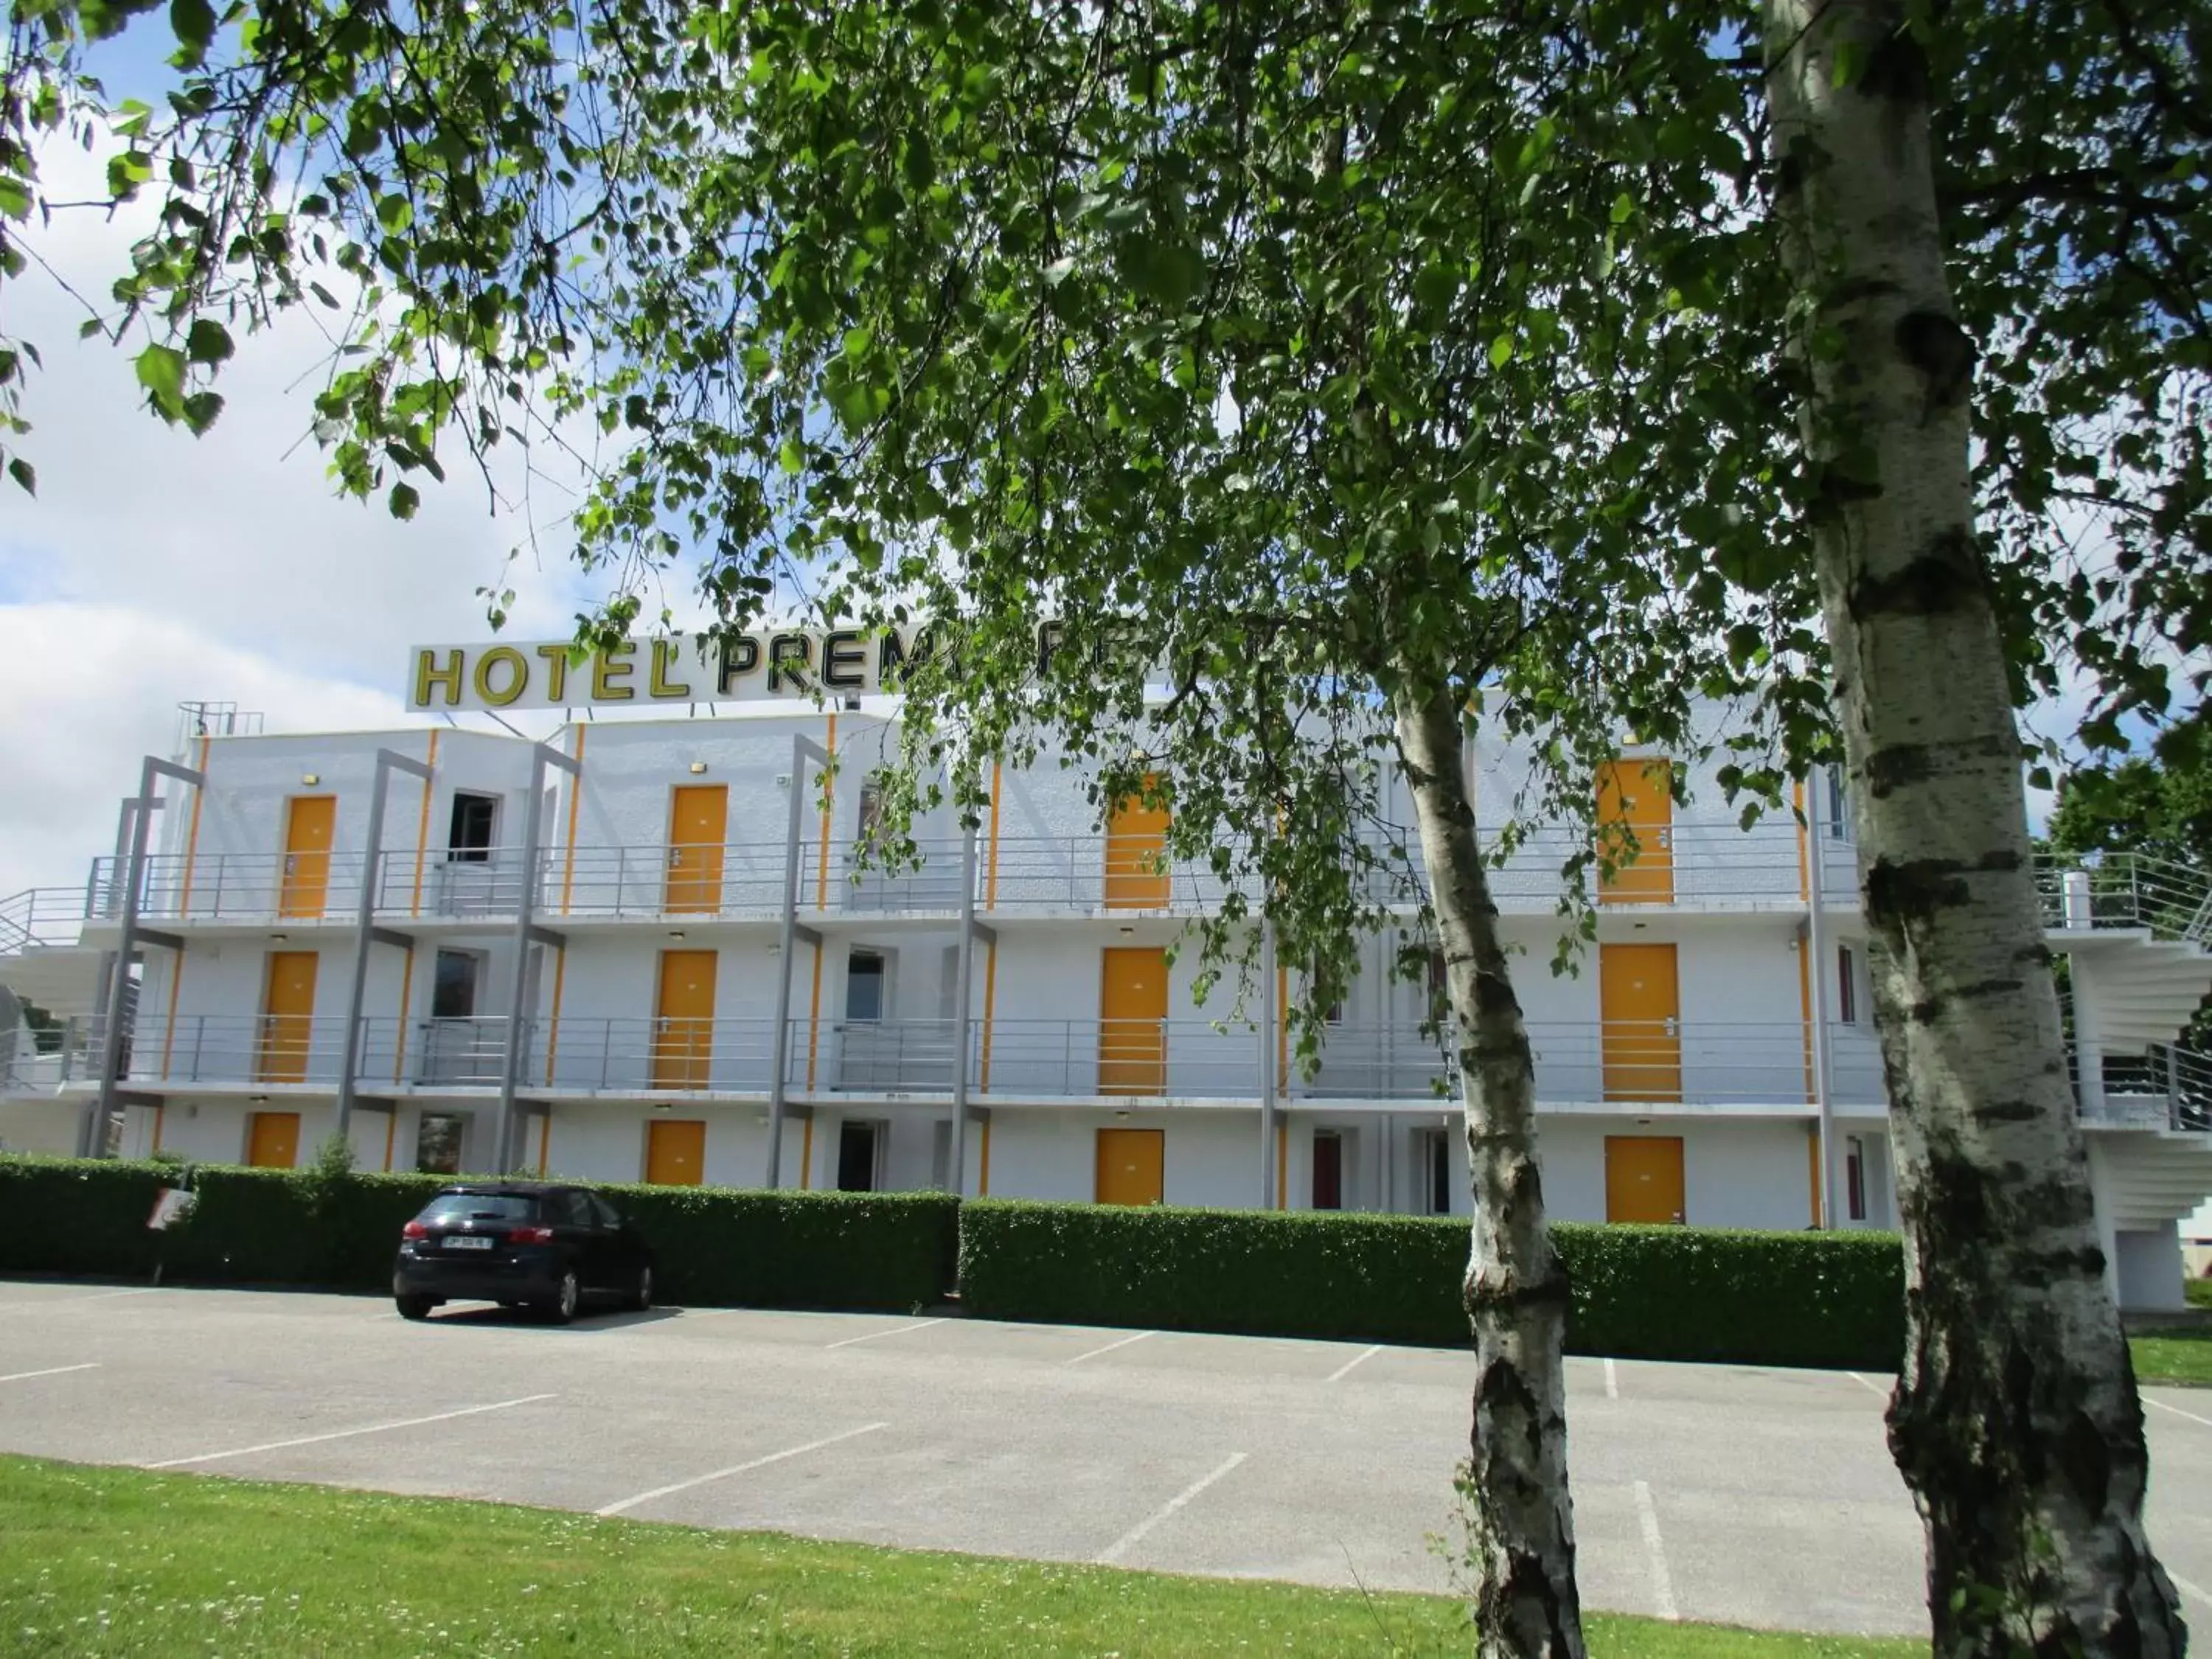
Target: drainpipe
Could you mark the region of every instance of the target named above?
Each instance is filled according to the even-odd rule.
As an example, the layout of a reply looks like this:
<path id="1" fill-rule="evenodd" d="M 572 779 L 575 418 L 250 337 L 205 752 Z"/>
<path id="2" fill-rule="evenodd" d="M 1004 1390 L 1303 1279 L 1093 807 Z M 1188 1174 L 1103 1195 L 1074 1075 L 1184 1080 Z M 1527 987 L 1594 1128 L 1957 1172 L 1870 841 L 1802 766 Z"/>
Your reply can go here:
<path id="1" fill-rule="evenodd" d="M 1830 1033 L 1826 989 L 1828 945 L 1824 910 L 1824 827 L 1815 793 L 1808 858 L 1808 912 L 1804 948 L 1809 952 L 1808 974 L 1812 1008 L 1814 1088 L 1818 1119 L 1818 1161 L 1820 1202 L 1818 1225 L 1825 1231 L 1837 1227 L 1834 1171 L 1834 1137 Z"/>

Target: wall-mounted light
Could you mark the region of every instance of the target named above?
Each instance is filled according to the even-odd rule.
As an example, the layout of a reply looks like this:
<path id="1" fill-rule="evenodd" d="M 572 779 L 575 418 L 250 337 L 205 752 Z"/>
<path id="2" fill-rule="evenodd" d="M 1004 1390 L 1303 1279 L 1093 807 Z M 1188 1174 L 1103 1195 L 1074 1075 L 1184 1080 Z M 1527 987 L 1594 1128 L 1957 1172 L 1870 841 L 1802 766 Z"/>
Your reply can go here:
<path id="1" fill-rule="evenodd" d="M 302 774 L 301 781 L 303 786 L 313 787 L 319 785 L 320 781 L 319 774 L 311 772 Z"/>
<path id="2" fill-rule="evenodd" d="M 686 936 L 684 930 L 671 930 L 668 934 L 669 938 L 675 940 L 684 940 Z"/>
<path id="3" fill-rule="evenodd" d="M 695 775 L 706 774 L 709 768 L 706 762 L 695 760 L 690 763 L 689 771 Z"/>
<path id="4" fill-rule="evenodd" d="M 1119 932 L 1124 935 L 1133 935 L 1135 930 L 1132 926 L 1124 925 L 1119 927 Z"/>
<path id="5" fill-rule="evenodd" d="M 1117 1120 L 1125 1120 L 1130 1117 L 1130 1112 L 1125 1109 L 1118 1109 L 1113 1114 Z"/>
<path id="6" fill-rule="evenodd" d="M 266 1104 L 269 1097 L 264 1095 L 251 1095 L 246 1097 L 247 1104 L 252 1105 L 260 1105 Z"/>
<path id="7" fill-rule="evenodd" d="M 672 1109 L 672 1103 L 662 1102 L 654 1103 L 652 1109 L 656 1112 L 667 1112 Z"/>
<path id="8" fill-rule="evenodd" d="M 289 936 L 286 933 L 273 933 L 270 937 L 272 943 L 283 944 L 288 941 Z"/>

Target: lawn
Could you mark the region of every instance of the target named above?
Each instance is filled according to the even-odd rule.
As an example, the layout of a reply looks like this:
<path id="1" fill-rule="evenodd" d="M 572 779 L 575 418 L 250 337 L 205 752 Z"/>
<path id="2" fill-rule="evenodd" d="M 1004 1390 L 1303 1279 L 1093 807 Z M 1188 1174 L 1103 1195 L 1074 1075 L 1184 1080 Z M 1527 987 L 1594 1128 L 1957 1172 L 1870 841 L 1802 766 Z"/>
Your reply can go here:
<path id="1" fill-rule="evenodd" d="M 2129 1340 L 2138 1382 L 2212 1387 L 2212 1328 L 2198 1327 L 2186 1329 L 2156 1331 L 2133 1336 Z"/>
<path id="2" fill-rule="evenodd" d="M 823 1543 L 773 1534 L 721 1533 L 482 1503 L 427 1499 L 0 1457 L 0 1626 L 12 1655 L 933 1655 L 1453 1654 L 1468 1650 L 1460 1607 L 1443 1597 L 1349 1592 Z M 1762 1633 L 1624 1618 L 1593 1619 L 1590 1651 L 1600 1659 L 1887 1659 L 1926 1650 L 1924 1643 Z"/>

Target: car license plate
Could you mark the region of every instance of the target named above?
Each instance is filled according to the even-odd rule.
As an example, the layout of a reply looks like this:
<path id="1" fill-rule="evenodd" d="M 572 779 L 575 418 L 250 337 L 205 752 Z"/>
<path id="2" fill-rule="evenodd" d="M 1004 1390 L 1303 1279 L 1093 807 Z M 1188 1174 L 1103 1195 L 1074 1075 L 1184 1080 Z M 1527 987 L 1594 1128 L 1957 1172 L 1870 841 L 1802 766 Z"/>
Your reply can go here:
<path id="1" fill-rule="evenodd" d="M 477 1250 L 488 1250 L 492 1248 L 495 1241 L 488 1237 L 469 1236 L 450 1236 L 444 1240 L 444 1248 L 450 1249 Z"/>

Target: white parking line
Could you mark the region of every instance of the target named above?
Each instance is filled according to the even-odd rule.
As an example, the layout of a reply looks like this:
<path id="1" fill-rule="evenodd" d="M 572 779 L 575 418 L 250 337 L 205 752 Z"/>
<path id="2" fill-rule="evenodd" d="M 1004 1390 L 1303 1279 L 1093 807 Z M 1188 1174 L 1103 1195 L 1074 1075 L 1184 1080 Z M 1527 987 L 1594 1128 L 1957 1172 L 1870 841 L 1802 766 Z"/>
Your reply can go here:
<path id="1" fill-rule="evenodd" d="M 2206 1418 L 2144 1395 L 2143 1403 L 2212 1429 L 2212 1419 Z"/>
<path id="2" fill-rule="evenodd" d="M 11 1314 L 39 1311 L 57 1307 L 72 1306 L 94 1301 L 161 1293 L 168 1287 L 146 1286 L 61 1297 L 10 1299 L 0 1304 L 0 1308 Z"/>
<path id="3" fill-rule="evenodd" d="M 1605 1391 L 1607 1399 L 1616 1401 L 1620 1398 L 1617 1368 L 1615 1359 L 1607 1358 L 1603 1360 Z"/>
<path id="4" fill-rule="evenodd" d="M 1222 1464 L 1170 1500 L 1167 1504 L 1127 1532 L 1095 1559 L 1096 1564 L 1103 1565 L 1114 1563 L 1153 1529 L 1244 1462 L 1247 1455 L 1240 1451 L 1231 1455 Z"/>
<path id="5" fill-rule="evenodd" d="M 1633 1483 L 1634 1498 L 1651 1576 L 1656 1615 L 1663 1620 L 1674 1621 L 1680 1618 L 1663 1552 L 1656 1507 L 1649 1484 L 1639 1480 Z"/>
<path id="6" fill-rule="evenodd" d="M 937 1317 L 899 1327 L 869 1333 L 824 1345 L 825 1350 L 835 1349 L 876 1340 L 879 1338 L 906 1334 L 946 1322 L 946 1317 Z"/>
<path id="7" fill-rule="evenodd" d="M 1123 1338 L 1078 1355 L 1064 1362 L 1065 1365 L 1073 1365 L 1158 1334 L 1156 1331 L 1147 1330 Z"/>
<path id="8" fill-rule="evenodd" d="M 59 1375 L 99 1368 L 100 1362 L 89 1362 L 77 1364 L 61 1366 L 0 1376 L 1 1383 Z"/>
<path id="9" fill-rule="evenodd" d="M 1853 1370 L 1845 1374 L 1878 1396 L 1886 1400 L 1889 1397 L 1890 1390 L 1882 1387 L 1860 1372 Z"/>
<path id="10" fill-rule="evenodd" d="M 661 1486 L 600 1508 L 593 1512 L 601 1518 L 617 1516 L 647 1502 L 797 1456 L 888 1427 L 887 1423 L 877 1422 L 684 1480 Z"/>
<path id="11" fill-rule="evenodd" d="M 378 1424 L 150 1463 L 143 1466 L 150 1470 L 176 1468 L 439 1422 L 556 1398 L 556 1395 L 547 1393 L 421 1417 Z"/>
<path id="12" fill-rule="evenodd" d="M 1327 1382 L 1333 1383 L 1340 1380 L 1354 1369 L 1380 1352 L 1382 1344 L 1370 1346 L 1341 1366 L 1325 1379 Z"/>
<path id="13" fill-rule="evenodd" d="M 2169 1579 L 2185 1597 L 2193 1600 L 2209 1608 L 2212 1608 L 2212 1595 L 2190 1581 L 2173 1573 L 2168 1569 Z"/>

